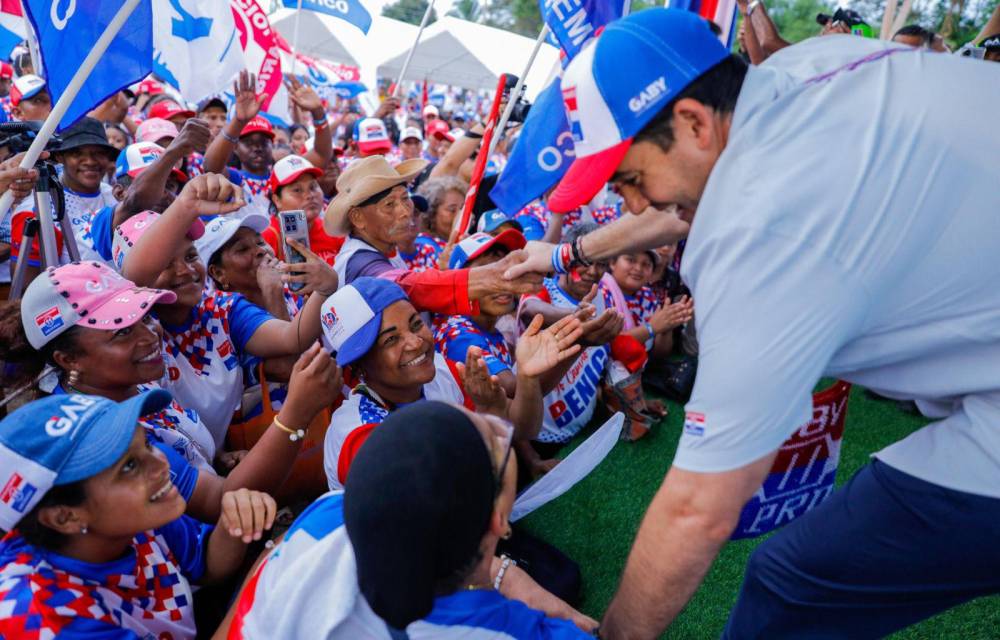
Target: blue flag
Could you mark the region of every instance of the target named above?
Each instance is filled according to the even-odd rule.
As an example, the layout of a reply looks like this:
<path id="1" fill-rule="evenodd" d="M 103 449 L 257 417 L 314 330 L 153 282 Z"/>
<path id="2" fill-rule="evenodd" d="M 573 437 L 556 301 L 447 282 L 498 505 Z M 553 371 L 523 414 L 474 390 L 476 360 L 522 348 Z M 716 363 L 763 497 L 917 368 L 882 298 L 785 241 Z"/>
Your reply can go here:
<path id="1" fill-rule="evenodd" d="M 540 93 L 523 126 L 522 131 L 503 171 L 490 195 L 499 208 L 513 215 L 558 182 L 568 169 L 573 160 L 574 145 L 561 95 L 560 78 L 556 79 Z M 597 35 L 605 25 L 622 16 L 624 3 L 620 0 L 539 0 L 541 13 L 564 53 L 563 66 L 577 55 L 587 41 Z"/>
<path id="2" fill-rule="evenodd" d="M 64 92 L 74 74 L 124 2 L 120 0 L 93 0 L 63 3 L 46 0 L 24 0 L 25 13 L 37 36 L 45 79 L 54 104 Z M 114 93 L 144 78 L 152 71 L 153 49 L 153 31 L 152 8 L 149 0 L 142 0 L 125 23 L 95 67 L 64 115 L 57 129 L 61 131 L 74 123 Z"/>
<path id="3" fill-rule="evenodd" d="M 342 19 L 358 27 L 363 33 L 367 34 L 371 25 L 372 19 L 367 9 L 361 4 L 360 0 L 301 0 L 301 9 L 314 11 Z M 299 0 L 283 0 L 283 7 L 294 9 L 298 7 Z"/>
<path id="4" fill-rule="evenodd" d="M 565 53 L 567 62 L 578 54 L 585 42 L 596 35 L 602 27 L 621 17 L 623 13 L 624 3 L 620 0 L 539 0 L 540 11 L 544 21 L 548 24 L 551 34 Z"/>
<path id="5" fill-rule="evenodd" d="M 348 81 L 341 81 L 333 85 L 336 95 L 343 99 L 349 99 L 357 97 L 361 93 L 367 91 L 367 87 L 362 82 Z"/>
<path id="6" fill-rule="evenodd" d="M 562 99 L 560 82 L 557 77 L 538 97 L 531 109 L 516 143 L 502 173 L 490 194 L 497 207 L 508 214 L 514 214 L 555 184 L 566 172 L 573 159 L 573 139 L 569 129 Z"/>

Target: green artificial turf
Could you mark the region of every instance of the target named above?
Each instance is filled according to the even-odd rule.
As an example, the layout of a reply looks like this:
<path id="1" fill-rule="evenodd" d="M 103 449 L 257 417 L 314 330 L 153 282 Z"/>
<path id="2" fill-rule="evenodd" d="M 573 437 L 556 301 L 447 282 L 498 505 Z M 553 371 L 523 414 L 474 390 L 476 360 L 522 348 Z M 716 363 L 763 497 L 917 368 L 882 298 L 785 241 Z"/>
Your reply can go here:
<path id="1" fill-rule="evenodd" d="M 614 593 L 642 515 L 666 472 L 676 449 L 683 420 L 683 407 L 670 403 L 670 416 L 642 440 L 634 443 L 619 442 L 597 469 L 561 498 L 545 506 L 524 520 L 525 528 L 560 548 L 580 565 L 585 583 L 581 611 L 599 620 Z M 718 638 L 737 595 L 748 555 L 763 538 L 730 542 L 723 550 L 696 595 L 663 638 Z M 843 483 L 867 462 L 869 455 L 927 423 L 923 419 L 902 413 L 892 403 L 870 400 L 857 387 L 851 391 L 837 483 Z M 892 636 L 900 640 L 960 639 L 965 640 L 1000 638 L 1000 595 L 967 603 Z"/>

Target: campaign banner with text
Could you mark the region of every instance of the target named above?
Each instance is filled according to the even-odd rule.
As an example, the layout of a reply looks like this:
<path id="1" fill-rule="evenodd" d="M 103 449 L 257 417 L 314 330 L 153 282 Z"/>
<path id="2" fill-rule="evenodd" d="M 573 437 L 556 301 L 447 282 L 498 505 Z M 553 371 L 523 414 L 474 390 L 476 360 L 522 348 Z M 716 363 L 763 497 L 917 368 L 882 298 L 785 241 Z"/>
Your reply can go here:
<path id="1" fill-rule="evenodd" d="M 851 384 L 839 380 L 831 388 L 813 394 L 813 419 L 797 431 L 781 447 L 769 473 L 760 489 L 744 507 L 732 539 L 739 539 L 757 537 L 787 524 L 820 504 L 833 492 Z"/>

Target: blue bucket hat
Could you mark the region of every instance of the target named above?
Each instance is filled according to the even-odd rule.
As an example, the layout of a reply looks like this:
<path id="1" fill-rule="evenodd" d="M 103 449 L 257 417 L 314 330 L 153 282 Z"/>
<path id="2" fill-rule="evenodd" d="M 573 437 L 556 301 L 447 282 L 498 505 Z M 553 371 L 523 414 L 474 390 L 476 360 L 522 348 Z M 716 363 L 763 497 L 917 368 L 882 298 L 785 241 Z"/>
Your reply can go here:
<path id="1" fill-rule="evenodd" d="M 375 342 L 381 326 L 382 312 L 394 302 L 408 299 L 401 287 L 392 281 L 383 278 L 361 277 L 342 287 L 325 301 L 321 308 L 321 320 L 324 336 L 334 351 L 338 362 L 342 366 L 352 363 L 367 353 Z"/>
<path id="2" fill-rule="evenodd" d="M 160 410 L 170 402 L 172 396 L 166 390 L 156 389 L 140 394 L 121 403 L 95 396 L 58 394 L 35 401 L 16 410 L 0 422 L 0 529 L 12 530 L 26 513 L 31 511 L 52 487 L 80 481 L 98 474 L 113 465 L 127 450 L 140 417 Z"/>

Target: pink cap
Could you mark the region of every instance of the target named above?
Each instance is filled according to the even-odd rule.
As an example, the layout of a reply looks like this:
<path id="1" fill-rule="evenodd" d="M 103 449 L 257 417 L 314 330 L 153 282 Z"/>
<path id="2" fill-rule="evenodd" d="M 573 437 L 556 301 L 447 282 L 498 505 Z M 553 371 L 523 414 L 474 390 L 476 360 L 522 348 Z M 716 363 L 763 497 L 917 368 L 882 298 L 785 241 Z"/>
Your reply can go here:
<path id="1" fill-rule="evenodd" d="M 177 296 L 170 291 L 139 287 L 101 262 L 78 262 L 48 269 L 33 280 L 24 293 L 21 303 L 22 323 L 29 342 L 37 350 L 75 325 L 102 330 L 117 330 L 138 323 L 158 302 L 173 303 Z"/>
<path id="2" fill-rule="evenodd" d="M 124 260 L 128 252 L 145 232 L 152 228 L 162 215 L 152 211 L 144 211 L 130 218 L 114 229 L 112 252 L 112 259 L 116 268 L 120 270 L 123 266 Z M 205 231 L 204 223 L 200 219 L 196 219 L 192 224 L 187 233 L 187 237 L 193 241 L 201 238 Z"/>
<path id="3" fill-rule="evenodd" d="M 180 134 L 175 124 L 165 119 L 154 117 L 144 121 L 138 126 L 136 134 L 137 142 L 157 142 L 161 139 L 166 137 L 175 138 Z"/>

